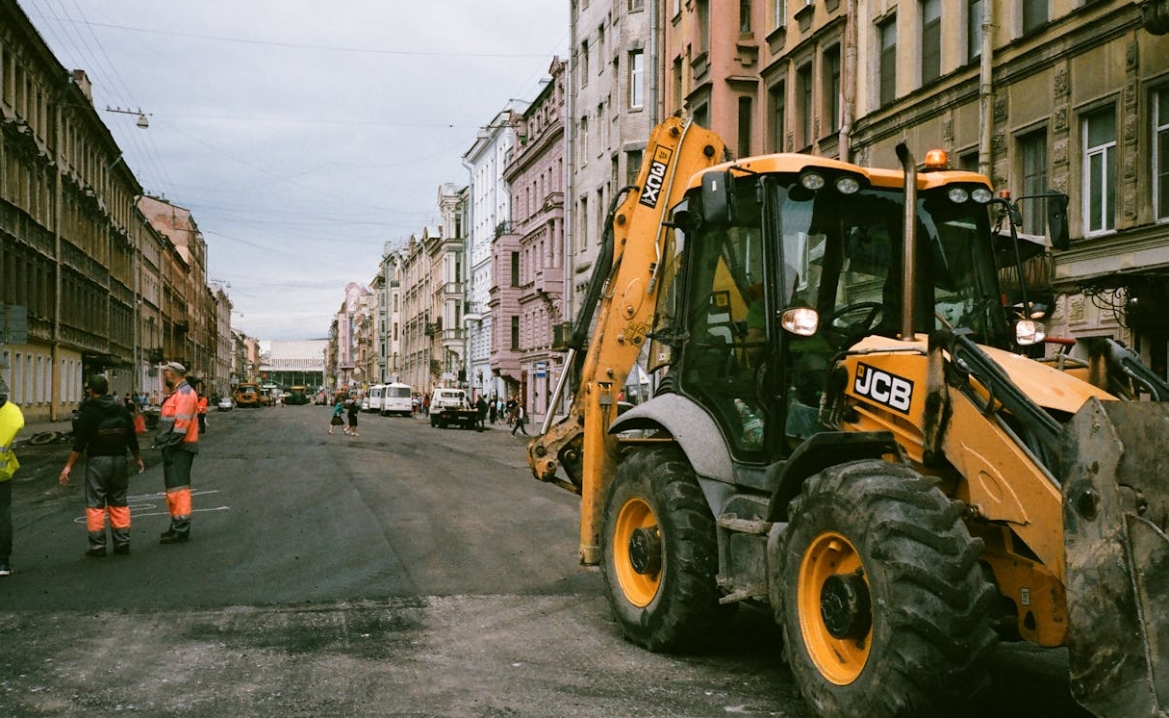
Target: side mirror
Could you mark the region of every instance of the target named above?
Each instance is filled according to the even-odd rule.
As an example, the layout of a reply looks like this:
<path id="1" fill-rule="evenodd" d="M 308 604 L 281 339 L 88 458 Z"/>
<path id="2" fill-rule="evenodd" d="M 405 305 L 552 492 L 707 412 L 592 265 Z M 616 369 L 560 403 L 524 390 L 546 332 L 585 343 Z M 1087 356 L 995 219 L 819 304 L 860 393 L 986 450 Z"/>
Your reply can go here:
<path id="1" fill-rule="evenodd" d="M 704 222 L 716 225 L 726 225 L 732 223 L 735 218 L 733 183 L 733 177 L 729 171 L 721 172 L 710 171 L 702 175 L 701 195 L 702 205 L 702 217 Z"/>
<path id="2" fill-rule="evenodd" d="M 1052 247 L 1057 250 L 1064 251 L 1070 247 L 1069 228 L 1068 224 L 1067 211 L 1069 200 L 1068 196 L 1064 194 L 1052 194 L 1047 199 L 1047 216 L 1048 226 L 1051 237 Z"/>

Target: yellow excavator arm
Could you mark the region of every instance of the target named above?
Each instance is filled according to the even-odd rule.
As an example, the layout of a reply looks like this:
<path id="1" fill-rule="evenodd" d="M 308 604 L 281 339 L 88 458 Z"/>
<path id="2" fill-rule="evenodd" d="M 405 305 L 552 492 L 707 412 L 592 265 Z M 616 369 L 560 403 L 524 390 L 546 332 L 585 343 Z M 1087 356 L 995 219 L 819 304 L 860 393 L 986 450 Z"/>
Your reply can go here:
<path id="1" fill-rule="evenodd" d="M 598 563 L 601 510 L 605 489 L 614 467 L 615 442 L 608 434 L 608 426 L 617 414 L 617 397 L 652 328 L 658 295 L 667 281 L 667 246 L 671 240 L 667 213 L 681 200 L 691 176 L 724 160 L 725 146 L 716 134 L 676 118 L 669 118 L 653 130 L 636 185 L 627 189 L 621 202 L 611 214 L 610 225 L 593 276 L 593 287 L 581 308 L 566 366 L 579 365 L 578 384 L 568 415 L 554 425 L 545 424 L 543 431 L 531 440 L 528 447 L 528 461 L 536 478 L 581 494 L 580 557 L 582 564 Z M 565 371 L 549 406 L 556 406 L 564 389 Z M 587 336 L 588 346 L 582 362 L 576 361 Z M 556 476 L 561 468 L 568 479 Z"/>

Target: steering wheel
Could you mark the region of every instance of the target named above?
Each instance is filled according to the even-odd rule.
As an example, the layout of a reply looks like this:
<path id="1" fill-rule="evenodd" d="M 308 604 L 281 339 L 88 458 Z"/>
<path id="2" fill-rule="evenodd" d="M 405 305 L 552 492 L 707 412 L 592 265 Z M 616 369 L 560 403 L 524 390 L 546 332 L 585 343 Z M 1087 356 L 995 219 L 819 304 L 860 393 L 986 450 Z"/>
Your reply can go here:
<path id="1" fill-rule="evenodd" d="M 881 302 L 868 301 L 845 305 L 837 309 L 825 318 L 822 326 L 831 333 L 839 336 L 843 342 L 853 338 L 859 338 L 871 332 L 878 325 L 884 306 Z M 843 321 L 847 315 L 865 312 L 857 321 Z"/>

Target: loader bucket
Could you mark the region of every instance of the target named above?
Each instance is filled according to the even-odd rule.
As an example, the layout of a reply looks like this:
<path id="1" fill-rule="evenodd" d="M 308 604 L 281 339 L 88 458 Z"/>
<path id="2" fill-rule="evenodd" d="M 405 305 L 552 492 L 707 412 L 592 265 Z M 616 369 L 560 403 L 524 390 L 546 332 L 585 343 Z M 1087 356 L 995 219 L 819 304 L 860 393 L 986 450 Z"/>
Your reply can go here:
<path id="1" fill-rule="evenodd" d="M 1101 402 L 1093 397 L 1066 425 L 1060 442 L 1064 521 L 1070 684 L 1074 699 L 1101 718 L 1169 715 L 1169 534 L 1169 404 L 1146 402 Z"/>

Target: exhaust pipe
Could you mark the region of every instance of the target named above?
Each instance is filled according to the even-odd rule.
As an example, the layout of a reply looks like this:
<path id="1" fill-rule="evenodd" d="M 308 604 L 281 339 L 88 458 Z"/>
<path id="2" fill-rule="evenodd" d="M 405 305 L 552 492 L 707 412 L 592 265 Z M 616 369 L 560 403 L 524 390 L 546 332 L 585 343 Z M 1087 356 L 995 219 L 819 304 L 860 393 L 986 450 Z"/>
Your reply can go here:
<path id="1" fill-rule="evenodd" d="M 905 341 L 914 341 L 914 292 L 916 281 L 916 241 L 917 227 L 916 223 L 917 187 L 917 168 L 915 158 L 904 141 L 896 145 L 896 154 L 901 163 L 904 175 L 904 206 L 903 253 L 901 325 L 901 338 Z"/>

